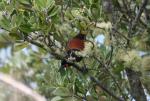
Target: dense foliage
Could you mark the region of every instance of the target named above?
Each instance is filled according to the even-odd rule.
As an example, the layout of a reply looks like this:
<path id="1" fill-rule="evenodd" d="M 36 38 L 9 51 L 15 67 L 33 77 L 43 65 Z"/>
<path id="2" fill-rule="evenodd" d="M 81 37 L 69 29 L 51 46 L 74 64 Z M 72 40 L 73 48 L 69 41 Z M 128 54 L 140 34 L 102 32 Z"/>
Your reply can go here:
<path id="1" fill-rule="evenodd" d="M 81 100 L 90 101 L 114 101 L 118 100 L 129 101 L 133 99 L 137 101 L 148 101 L 146 97 L 148 97 L 150 93 L 150 80 L 149 76 L 150 66 L 150 14 L 150 2 L 147 0 L 0 0 L 0 27 L 3 31 L 0 31 L 0 50 L 10 50 L 6 53 L 10 53 L 11 55 L 0 61 L 1 66 L 0 71 L 9 75 L 26 84 L 47 98 L 48 101 L 83 101 Z M 74 65 L 69 68 L 66 68 L 63 73 L 59 73 L 60 61 L 65 57 L 65 52 L 66 42 L 81 31 L 87 34 L 87 39 L 91 41 L 95 46 L 89 55 L 84 58 L 84 60 L 79 63 L 73 63 Z M 104 43 L 99 43 L 95 41 L 100 35 L 105 37 Z M 88 67 L 88 72 L 80 72 L 77 67 L 81 68 L 84 66 Z"/>

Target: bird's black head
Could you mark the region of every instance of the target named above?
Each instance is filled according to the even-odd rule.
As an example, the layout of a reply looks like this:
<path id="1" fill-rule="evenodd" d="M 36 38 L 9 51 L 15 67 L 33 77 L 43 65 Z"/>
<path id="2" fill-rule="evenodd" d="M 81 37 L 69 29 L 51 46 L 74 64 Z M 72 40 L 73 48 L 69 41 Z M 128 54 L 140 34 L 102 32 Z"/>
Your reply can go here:
<path id="1" fill-rule="evenodd" d="M 74 37 L 82 40 L 85 40 L 86 39 L 86 35 L 84 34 L 79 34 Z"/>

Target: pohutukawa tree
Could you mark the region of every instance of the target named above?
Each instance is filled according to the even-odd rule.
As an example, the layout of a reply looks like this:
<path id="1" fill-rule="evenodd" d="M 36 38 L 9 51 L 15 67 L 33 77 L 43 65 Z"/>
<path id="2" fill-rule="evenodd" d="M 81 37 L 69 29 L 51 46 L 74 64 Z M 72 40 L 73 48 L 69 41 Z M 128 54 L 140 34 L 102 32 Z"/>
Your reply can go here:
<path id="1" fill-rule="evenodd" d="M 147 101 L 150 93 L 150 80 L 149 76 L 150 66 L 150 4 L 148 0 L 0 0 L 0 27 L 2 30 L 0 33 L 0 48 L 10 48 L 12 55 L 8 62 L 2 65 L 1 71 L 12 75 L 26 84 L 32 87 L 31 84 L 35 83 L 37 85 L 35 88 L 40 94 L 44 96 L 50 101 L 124 101 L 132 101 L 133 99 L 136 101 Z M 102 40 L 101 36 L 104 37 L 104 42 L 100 43 Z"/>

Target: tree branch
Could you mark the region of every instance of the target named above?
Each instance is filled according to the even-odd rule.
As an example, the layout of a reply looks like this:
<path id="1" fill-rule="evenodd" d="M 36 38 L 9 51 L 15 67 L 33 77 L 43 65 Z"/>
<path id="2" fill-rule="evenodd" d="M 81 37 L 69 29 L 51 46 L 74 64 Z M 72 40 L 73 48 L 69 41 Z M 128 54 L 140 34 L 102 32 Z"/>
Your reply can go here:
<path id="1" fill-rule="evenodd" d="M 131 91 L 130 92 L 133 97 L 136 101 L 147 101 L 146 97 L 142 84 L 140 80 L 139 75 L 138 73 L 128 68 L 127 67 L 126 72 L 129 82 Z"/>
<path id="2" fill-rule="evenodd" d="M 0 74 L 0 81 L 1 81 L 9 85 L 23 93 L 27 95 L 32 97 L 32 98 L 36 100 L 34 101 L 46 101 L 46 99 L 42 96 L 37 93 L 25 85 L 15 80 L 11 77 L 5 74 L 1 73 Z"/>
<path id="3" fill-rule="evenodd" d="M 118 101 L 126 101 L 122 99 L 123 98 L 118 97 L 111 92 L 105 87 L 101 84 L 101 82 L 96 79 L 92 76 L 90 76 L 91 81 L 95 82 L 96 84 L 97 85 L 101 88 L 107 93 L 111 96 Z"/>
<path id="4" fill-rule="evenodd" d="M 29 42 L 33 44 L 39 46 L 37 47 L 43 48 L 43 49 L 48 51 L 59 60 L 63 60 L 67 61 L 68 65 L 69 64 L 82 73 L 87 73 L 88 68 L 86 71 L 85 68 L 84 69 L 78 65 L 72 62 L 70 62 L 66 60 L 65 59 L 63 56 L 57 53 L 56 54 L 54 50 L 52 51 L 49 50 L 45 48 L 42 44 L 35 42 L 32 40 L 26 40 Z M 93 82 L 94 82 L 100 87 L 107 93 L 111 96 L 118 101 L 125 101 L 115 95 L 106 88 L 98 81 L 92 76 L 89 75 L 89 76 Z"/>
<path id="5" fill-rule="evenodd" d="M 126 99 L 126 97 L 123 92 L 120 86 L 119 85 L 118 81 L 116 80 L 112 73 L 108 68 L 106 65 L 102 64 L 100 60 L 95 57 L 94 57 L 104 68 L 109 74 L 113 80 L 116 86 L 119 90 L 122 95 L 124 100 Z"/>
<path id="6" fill-rule="evenodd" d="M 133 22 L 132 23 L 131 30 L 135 28 L 137 23 L 139 20 L 141 16 L 141 15 L 145 8 L 148 2 L 148 0 L 143 0 L 143 3 L 142 3 L 140 8 Z"/>

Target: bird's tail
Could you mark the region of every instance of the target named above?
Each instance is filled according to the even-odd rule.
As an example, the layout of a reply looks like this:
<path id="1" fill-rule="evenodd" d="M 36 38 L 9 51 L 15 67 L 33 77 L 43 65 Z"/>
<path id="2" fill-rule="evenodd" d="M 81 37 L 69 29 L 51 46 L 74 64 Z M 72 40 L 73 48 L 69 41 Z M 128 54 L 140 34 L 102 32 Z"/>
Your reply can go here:
<path id="1" fill-rule="evenodd" d="M 67 62 L 66 60 L 62 60 L 61 63 L 61 68 L 66 68 L 70 66 Z"/>
<path id="2" fill-rule="evenodd" d="M 61 65 L 58 71 L 60 72 L 61 76 L 64 76 L 66 73 L 66 68 L 70 66 L 67 62 L 68 61 L 62 60 L 61 61 Z"/>

